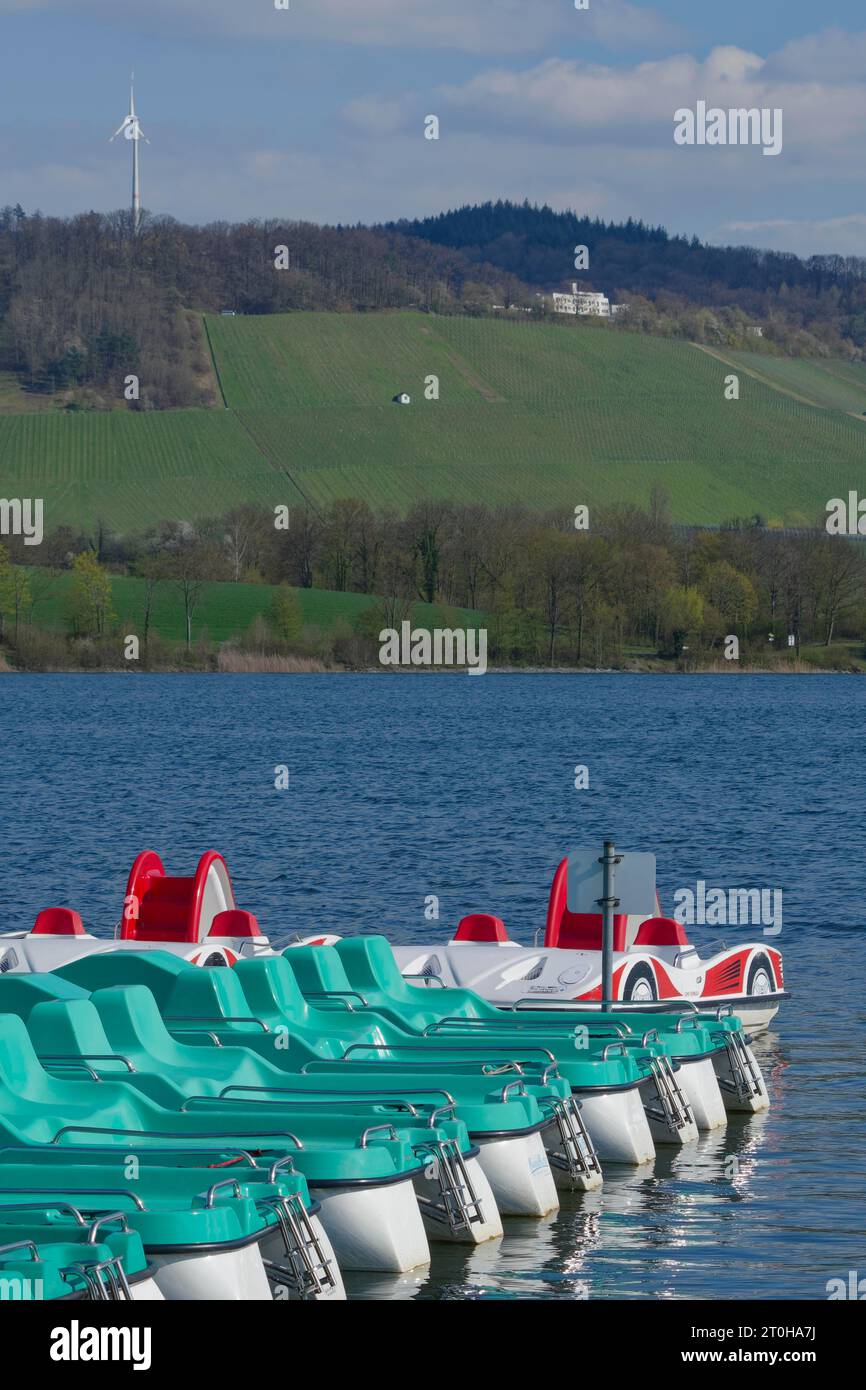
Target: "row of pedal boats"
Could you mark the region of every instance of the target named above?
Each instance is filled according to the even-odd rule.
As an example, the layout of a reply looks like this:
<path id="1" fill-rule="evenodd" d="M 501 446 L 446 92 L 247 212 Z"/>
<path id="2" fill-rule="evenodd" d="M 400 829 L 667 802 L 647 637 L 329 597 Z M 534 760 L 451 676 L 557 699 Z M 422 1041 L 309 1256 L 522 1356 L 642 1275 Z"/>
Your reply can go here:
<path id="1" fill-rule="evenodd" d="M 404 978 L 384 937 L 353 937 L 331 946 L 304 946 L 238 963 L 233 969 L 203 969 L 161 949 L 89 953 L 50 973 L 0 974 L 0 1297 L 59 1299 L 342 1299 L 344 1270 L 400 1274 L 428 1263 L 431 1241 L 479 1243 L 502 1235 L 502 1217 L 544 1218 L 558 1209 L 562 1189 L 590 1190 L 602 1184 L 604 1166 L 648 1164 L 659 1145 L 683 1145 L 724 1124 L 728 1112 L 754 1113 L 769 1106 L 764 1078 L 739 1020 L 727 1011 L 653 1013 L 501 1010 L 467 989 L 423 987 Z"/>

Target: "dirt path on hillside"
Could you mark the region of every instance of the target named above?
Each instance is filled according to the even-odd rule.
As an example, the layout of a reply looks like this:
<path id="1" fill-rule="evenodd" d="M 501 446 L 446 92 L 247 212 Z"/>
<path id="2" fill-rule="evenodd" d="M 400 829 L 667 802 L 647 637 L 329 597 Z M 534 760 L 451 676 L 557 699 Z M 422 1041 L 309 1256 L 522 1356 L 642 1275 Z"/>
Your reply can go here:
<path id="1" fill-rule="evenodd" d="M 737 372 L 745 374 L 779 393 L 806 404 L 819 409 L 828 409 L 817 401 L 780 385 L 758 371 L 729 358 L 719 351 L 699 343 L 691 342 L 690 345 L 725 364 Z"/>
<path id="2" fill-rule="evenodd" d="M 469 363 L 447 345 L 440 337 L 438 340 L 447 359 L 462 378 L 486 400 L 491 403 L 504 403 L 505 398 L 498 393 L 476 373 Z M 421 333 L 427 336 L 435 336 L 430 328 L 425 326 L 421 328 Z"/>

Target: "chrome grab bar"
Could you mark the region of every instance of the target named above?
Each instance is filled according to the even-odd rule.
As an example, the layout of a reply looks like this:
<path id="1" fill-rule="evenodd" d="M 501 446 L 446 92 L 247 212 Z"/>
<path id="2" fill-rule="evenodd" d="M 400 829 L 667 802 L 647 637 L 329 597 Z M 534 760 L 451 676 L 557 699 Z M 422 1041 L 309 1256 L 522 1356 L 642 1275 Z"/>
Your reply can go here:
<path id="1" fill-rule="evenodd" d="M 645 1047 L 648 1046 L 651 1039 L 655 1039 L 660 1044 L 661 1042 L 658 1028 L 648 1029 L 641 1039 L 641 1046 Z"/>
<path id="2" fill-rule="evenodd" d="M 558 1064 L 554 1061 L 553 1063 L 544 1068 L 541 1078 L 541 1085 L 547 1084 L 548 1080 L 552 1078 L 557 1079 L 559 1078 Z"/>
<path id="3" fill-rule="evenodd" d="M 127 1214 L 121 1211 L 115 1211 L 102 1215 L 92 1222 L 88 1232 L 87 1239 L 87 1244 L 96 1244 L 99 1231 L 102 1226 L 112 1221 L 120 1221 L 122 1232 L 128 1232 L 129 1228 Z"/>
<path id="4" fill-rule="evenodd" d="M 413 973 L 411 974 L 403 974 L 402 978 L 405 980 L 423 980 L 425 985 L 430 984 L 435 982 L 440 988 L 448 988 L 444 981 L 440 976 L 433 974 Z"/>
<path id="5" fill-rule="evenodd" d="M 620 1040 L 606 1044 L 602 1051 L 602 1061 L 606 1062 L 610 1054 L 612 1049 L 619 1049 L 622 1056 L 628 1056 L 626 1046 L 624 1041 Z"/>
<path id="6" fill-rule="evenodd" d="M 519 1095 L 526 1095 L 526 1084 L 524 1078 L 519 1079 L 508 1083 L 502 1088 L 500 1095 L 500 1099 L 504 1104 L 507 1100 L 508 1094 L 511 1090 L 516 1090 Z"/>
<path id="7" fill-rule="evenodd" d="M 68 1054 L 38 1054 L 39 1063 L 50 1062 L 58 1062 L 84 1065 L 96 1081 L 100 1080 L 98 1073 L 87 1065 L 90 1061 L 121 1061 L 125 1066 L 128 1073 L 134 1074 L 136 1069 L 132 1063 L 127 1057 L 120 1054 L 92 1054 L 88 1053 Z"/>
<path id="8" fill-rule="evenodd" d="M 50 1190 L 37 1187 L 20 1187 L 16 1188 L 0 1188 L 0 1192 L 4 1195 L 14 1195 L 23 1194 L 27 1195 L 44 1194 L 42 1201 L 18 1202 L 0 1205 L 0 1212 L 57 1210 L 72 1215 L 77 1225 L 85 1227 L 87 1222 L 82 1213 L 73 1203 L 61 1198 L 55 1199 Z"/>
<path id="9" fill-rule="evenodd" d="M 0 1256 L 22 1250 L 28 1251 L 33 1261 L 38 1262 L 40 1258 L 38 1247 L 32 1240 L 22 1240 L 0 1246 Z"/>
<path id="10" fill-rule="evenodd" d="M 230 1187 L 234 1189 L 234 1197 L 241 1198 L 241 1189 L 239 1181 L 235 1178 L 230 1178 L 221 1180 L 213 1184 L 208 1190 L 205 1201 L 205 1208 L 212 1208 L 214 1204 L 214 1200 L 217 1192 L 223 1188 Z"/>
<path id="11" fill-rule="evenodd" d="M 432 1129 L 437 1127 L 440 1117 L 450 1116 L 453 1120 L 455 1118 L 456 1104 L 453 1100 L 448 1104 L 434 1108 L 431 1112 L 428 1122 L 428 1127 Z"/>
<path id="12" fill-rule="evenodd" d="M 295 1173 L 294 1161 L 291 1155 L 287 1155 L 271 1163 L 267 1180 L 272 1184 L 277 1180 L 276 1176 L 279 1171 L 285 1169 L 290 1173 Z"/>
<path id="13" fill-rule="evenodd" d="M 379 1124 L 379 1125 L 368 1127 L 361 1136 L 360 1145 L 362 1149 L 368 1147 L 368 1140 L 370 1135 L 380 1132 L 387 1132 L 390 1140 L 396 1142 L 400 1142 L 400 1137 L 395 1127 L 391 1124 Z"/>
<path id="14" fill-rule="evenodd" d="M 686 1024 L 690 1024 L 695 1029 L 701 1027 L 701 1023 L 700 1018 L 696 1015 L 683 1014 L 678 1019 L 675 1026 L 676 1033 L 682 1033 L 683 1029 Z"/>

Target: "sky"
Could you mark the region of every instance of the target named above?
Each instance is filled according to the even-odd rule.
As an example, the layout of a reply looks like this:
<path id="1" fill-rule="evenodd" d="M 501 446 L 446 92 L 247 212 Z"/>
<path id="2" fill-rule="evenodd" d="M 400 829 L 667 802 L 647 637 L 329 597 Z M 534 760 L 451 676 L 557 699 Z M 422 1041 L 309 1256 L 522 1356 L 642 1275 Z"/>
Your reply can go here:
<path id="1" fill-rule="evenodd" d="M 490 198 L 528 199 L 615 220 L 632 216 L 717 243 L 746 243 L 799 253 L 866 254 L 863 153 L 866 143 L 866 5 L 853 0 L 591 0 L 579 11 L 574 0 L 0 0 L 0 201 L 56 215 L 124 206 L 129 202 L 129 144 L 108 139 L 127 112 L 129 73 L 135 67 L 137 106 L 149 144 L 142 147 L 143 203 L 149 210 L 193 222 L 272 217 L 351 223 L 420 216 Z M 722 108 L 756 107 L 783 111 L 781 153 L 771 158 L 758 146 L 678 145 L 674 140 L 674 112 L 700 103 Z M 425 140 L 425 117 L 439 120 L 439 140 Z"/>

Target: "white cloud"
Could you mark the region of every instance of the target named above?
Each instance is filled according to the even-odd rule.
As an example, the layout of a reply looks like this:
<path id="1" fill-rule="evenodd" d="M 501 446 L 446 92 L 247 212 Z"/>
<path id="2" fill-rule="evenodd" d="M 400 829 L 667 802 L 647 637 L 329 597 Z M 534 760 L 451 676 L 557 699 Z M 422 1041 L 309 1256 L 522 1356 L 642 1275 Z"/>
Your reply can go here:
<path id="1" fill-rule="evenodd" d="M 468 123 L 534 131 L 581 145 L 586 137 L 662 148 L 673 139 L 674 111 L 703 100 L 712 106 L 782 108 L 784 115 L 784 142 L 790 163 L 807 157 L 835 161 L 859 151 L 866 131 L 866 82 L 832 83 L 775 76 L 772 65 L 760 56 L 734 47 L 714 48 L 703 61 L 684 53 L 625 68 L 552 58 L 526 69 L 489 67 L 461 85 L 443 87 L 442 96 Z M 758 151 L 704 148 L 697 152 L 703 161 L 752 160 Z M 684 159 L 696 151 L 681 150 Z"/>
<path id="2" fill-rule="evenodd" d="M 800 254 L 834 254 L 863 256 L 866 245 L 866 214 L 856 213 L 845 216 L 817 219 L 775 218 L 753 221 L 731 221 L 722 225 L 707 238 L 717 244 L 747 244 Z"/>

